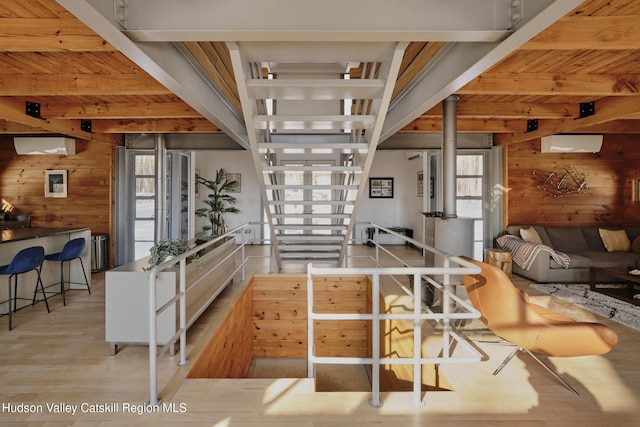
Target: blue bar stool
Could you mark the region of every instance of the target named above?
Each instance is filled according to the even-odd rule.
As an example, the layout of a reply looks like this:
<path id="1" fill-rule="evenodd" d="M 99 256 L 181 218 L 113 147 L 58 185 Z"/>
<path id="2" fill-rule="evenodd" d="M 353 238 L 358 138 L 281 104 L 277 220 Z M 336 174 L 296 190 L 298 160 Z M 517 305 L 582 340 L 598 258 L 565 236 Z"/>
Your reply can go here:
<path id="1" fill-rule="evenodd" d="M 63 297 L 63 305 L 66 305 L 64 271 L 64 262 L 79 259 L 81 264 L 85 280 L 85 284 L 90 294 L 91 293 L 86 273 L 81 256 L 85 252 L 86 246 L 86 240 L 83 238 L 77 238 L 68 241 L 64 246 L 61 252 L 48 255 L 45 256 L 45 260 L 50 261 L 59 261 L 61 270 L 61 279 L 60 283 L 61 289 L 61 293 Z M 71 284 L 70 279 L 67 283 Z M 79 285 L 83 283 L 75 283 Z"/>
<path id="2" fill-rule="evenodd" d="M 40 274 L 40 270 L 45 257 L 44 248 L 40 246 L 34 246 L 20 251 L 15 255 L 10 264 L 0 267 L 0 275 L 9 275 L 8 282 L 9 308 L 8 312 L 9 316 L 9 330 L 12 330 L 12 313 L 17 309 L 17 298 L 18 275 L 35 270 L 38 276 L 32 304 L 36 302 L 35 298 L 38 290 L 38 284 L 40 286 L 48 312 L 50 311 Z M 13 277 L 14 279 L 14 291 L 12 295 L 11 283 Z M 10 305 L 13 300 L 13 309 Z"/>

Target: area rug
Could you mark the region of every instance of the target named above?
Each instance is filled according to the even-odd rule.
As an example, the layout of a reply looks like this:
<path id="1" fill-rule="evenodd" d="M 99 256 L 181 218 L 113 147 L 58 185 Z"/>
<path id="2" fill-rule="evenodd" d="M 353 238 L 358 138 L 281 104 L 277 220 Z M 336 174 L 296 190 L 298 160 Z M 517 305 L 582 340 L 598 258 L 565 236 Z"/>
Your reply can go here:
<path id="1" fill-rule="evenodd" d="M 541 291 L 582 307 L 590 311 L 637 330 L 640 330 L 640 307 L 616 299 L 600 293 L 589 291 L 589 285 L 583 284 L 531 284 L 532 287 Z"/>

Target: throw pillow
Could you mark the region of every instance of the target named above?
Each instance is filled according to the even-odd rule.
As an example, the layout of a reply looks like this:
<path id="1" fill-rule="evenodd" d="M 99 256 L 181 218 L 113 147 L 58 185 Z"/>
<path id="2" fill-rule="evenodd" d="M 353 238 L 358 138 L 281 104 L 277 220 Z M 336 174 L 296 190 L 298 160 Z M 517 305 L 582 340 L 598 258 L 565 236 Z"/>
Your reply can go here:
<path id="1" fill-rule="evenodd" d="M 538 233 L 533 227 L 528 227 L 530 228 L 521 228 L 520 231 L 520 235 L 521 237 L 524 241 L 540 245 L 542 244 L 542 241 Z"/>
<path id="2" fill-rule="evenodd" d="M 640 235 L 633 240 L 633 241 L 631 245 L 631 250 L 635 253 L 640 253 Z"/>
<path id="3" fill-rule="evenodd" d="M 604 245 L 608 252 L 621 251 L 630 251 L 631 245 L 625 230 L 615 230 L 599 229 L 599 232 L 602 239 Z"/>

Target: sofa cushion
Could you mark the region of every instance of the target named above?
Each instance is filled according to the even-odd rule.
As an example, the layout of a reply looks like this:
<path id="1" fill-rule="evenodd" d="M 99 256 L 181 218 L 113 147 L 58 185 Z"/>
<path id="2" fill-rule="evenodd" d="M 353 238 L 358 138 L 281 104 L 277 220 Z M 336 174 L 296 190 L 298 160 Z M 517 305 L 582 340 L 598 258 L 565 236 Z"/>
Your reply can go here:
<path id="1" fill-rule="evenodd" d="M 574 253 L 568 253 L 567 255 L 570 257 L 569 268 L 589 268 L 593 266 L 592 260 L 590 256 L 586 256 L 582 254 Z M 552 269 L 561 268 L 565 268 L 559 264 L 550 257 L 549 267 Z"/>
<path id="2" fill-rule="evenodd" d="M 590 257 L 594 267 L 601 268 L 635 268 L 638 261 L 640 261 L 640 255 L 632 252 L 605 252 L 587 251 L 577 254 L 583 256 Z"/>
<path id="3" fill-rule="evenodd" d="M 582 230 L 584 236 L 589 246 L 589 250 L 594 251 L 607 251 L 602 241 L 602 239 L 599 233 L 599 227 L 587 227 Z"/>
<path id="4" fill-rule="evenodd" d="M 637 236 L 633 241 L 631 245 L 631 248 L 632 252 L 636 253 L 640 253 L 640 236 Z"/>
<path id="5" fill-rule="evenodd" d="M 624 227 L 625 231 L 626 231 L 628 236 L 631 242 L 632 241 L 633 243 L 633 240 L 640 236 L 640 227 Z"/>
<path id="6" fill-rule="evenodd" d="M 623 251 L 628 252 L 631 248 L 631 244 L 625 230 L 610 230 L 601 228 L 599 231 L 601 237 L 604 245 L 608 252 L 616 252 Z"/>
<path id="7" fill-rule="evenodd" d="M 528 228 L 521 228 L 520 231 L 520 235 L 522 239 L 522 240 L 539 245 L 543 244 L 541 238 L 538 233 L 533 226 Z"/>
<path id="8" fill-rule="evenodd" d="M 545 227 L 545 231 L 546 231 L 551 243 L 551 247 L 555 250 L 567 253 L 572 253 L 585 251 L 589 251 L 589 246 L 580 228 L 574 227 Z"/>

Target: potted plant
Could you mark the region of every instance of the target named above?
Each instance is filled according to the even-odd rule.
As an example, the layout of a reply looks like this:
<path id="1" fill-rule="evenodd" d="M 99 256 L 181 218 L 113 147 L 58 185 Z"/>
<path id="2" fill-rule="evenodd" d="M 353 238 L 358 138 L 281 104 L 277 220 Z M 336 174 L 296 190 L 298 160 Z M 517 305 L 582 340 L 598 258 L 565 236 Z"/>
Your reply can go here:
<path id="1" fill-rule="evenodd" d="M 239 209 L 233 206 L 237 201 L 235 197 L 229 194 L 230 189 L 236 184 L 236 180 L 228 180 L 226 170 L 222 168 L 217 170 L 215 177 L 212 181 L 196 174 L 196 182 L 205 186 L 211 191 L 204 200 L 205 207 L 200 208 L 195 211 L 196 216 L 207 218 L 209 224 L 203 226 L 203 231 L 209 231 L 211 236 L 223 234 L 224 224 L 223 214 L 230 213 L 239 213 Z"/>
<path id="2" fill-rule="evenodd" d="M 145 269 L 147 271 L 169 259 L 173 258 L 187 252 L 190 248 L 179 240 L 175 239 L 176 240 L 161 241 L 153 245 L 150 249 L 149 267 Z M 192 261 L 199 266 L 198 254 L 195 254 L 187 258 Z"/>

